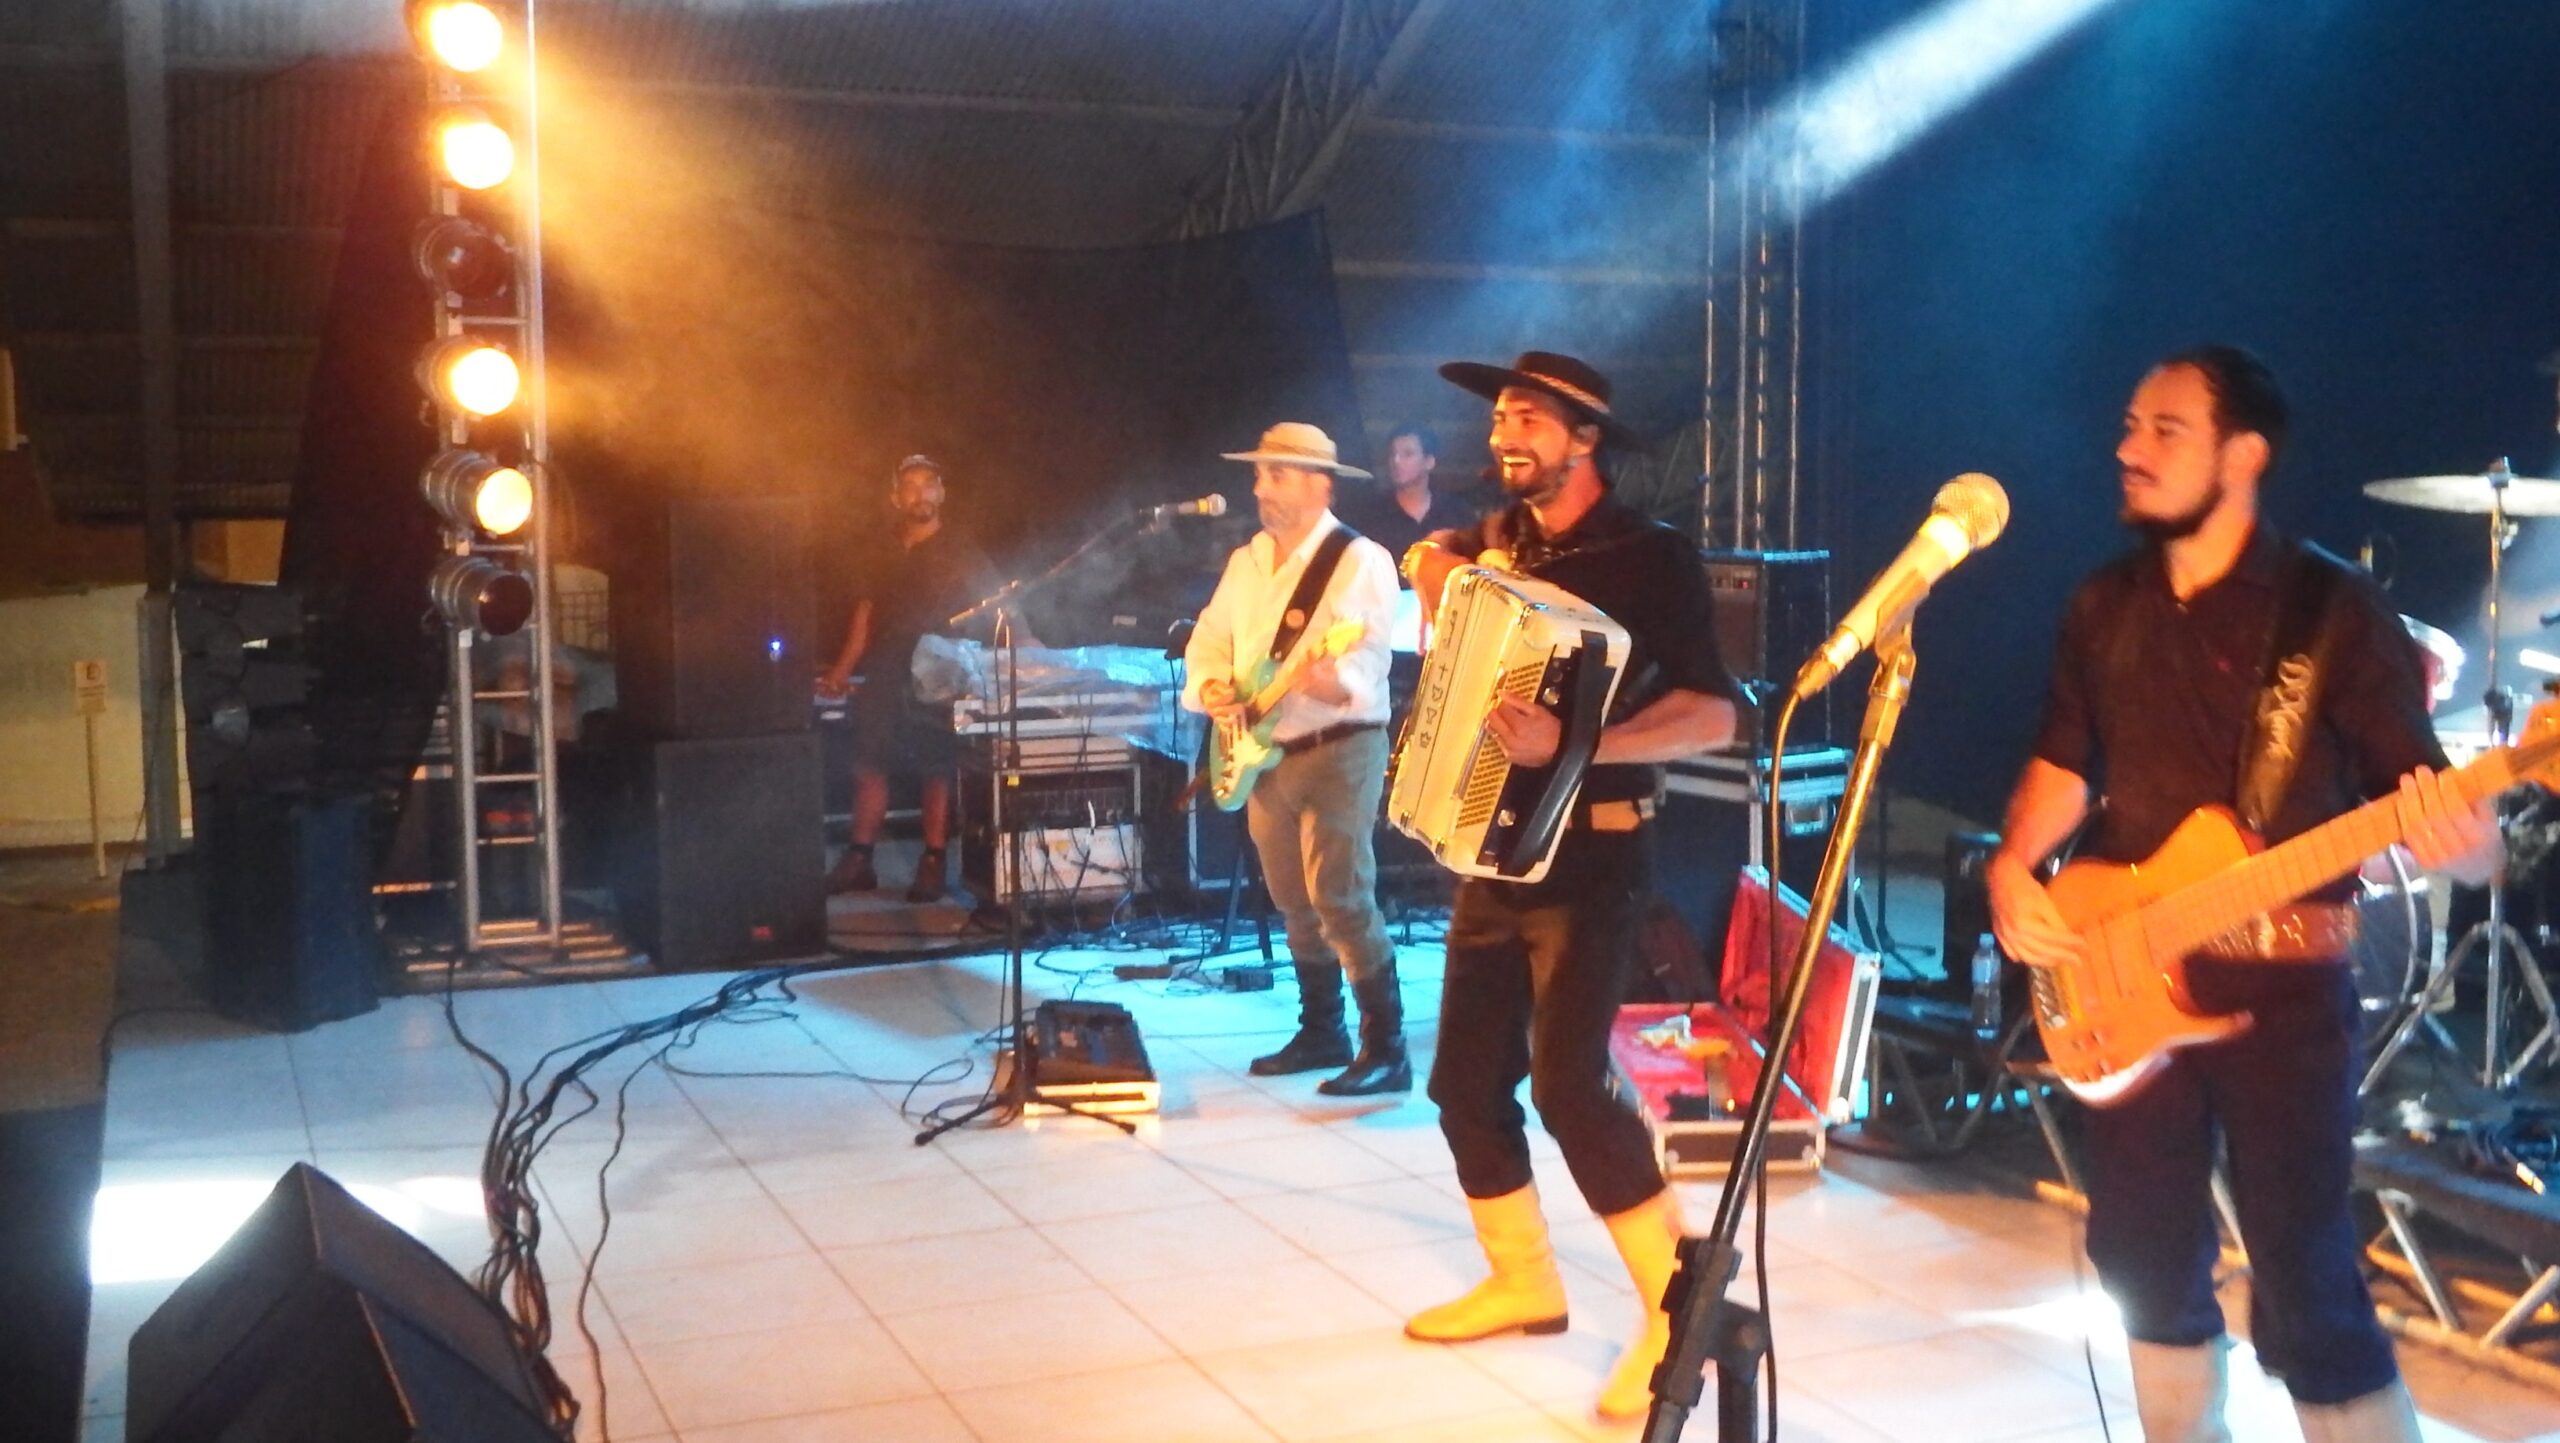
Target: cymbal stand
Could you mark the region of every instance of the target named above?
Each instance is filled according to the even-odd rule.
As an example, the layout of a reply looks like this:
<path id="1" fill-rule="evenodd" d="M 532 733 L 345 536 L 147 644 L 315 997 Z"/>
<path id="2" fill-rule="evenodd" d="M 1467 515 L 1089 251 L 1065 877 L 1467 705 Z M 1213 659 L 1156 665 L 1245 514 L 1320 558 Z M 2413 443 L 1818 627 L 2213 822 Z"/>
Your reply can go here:
<path id="1" fill-rule="evenodd" d="M 2375 1058 L 2358 1089 L 2370 1091 L 2458 979 L 2462 964 L 2476 950 L 2483 960 L 2485 1019 L 2480 1079 L 2484 1087 L 2509 1090 L 2545 1050 L 2560 1045 L 2560 1015 L 2536 957 L 2518 930 L 2506 920 L 2507 866 L 2503 854 L 2487 888 L 2489 916 L 2469 930 Z M 2483 474 L 2491 493 L 2485 708 L 2494 746 L 2507 746 L 2513 731 L 2513 699 L 2503 685 L 2501 665 L 2501 616 L 2503 597 L 2503 552 L 2513 539 L 2513 525 L 2505 509 L 2505 492 L 2513 477 L 2508 459 L 2501 457 Z M 2507 1027 L 2506 971 L 2510 955 L 2519 961 L 2520 979 L 2528 998 L 2543 1017 L 2543 1026 L 2502 1065 L 2501 1059 Z M 2503 795 L 2494 804 L 2502 840 L 2510 817 Z"/>

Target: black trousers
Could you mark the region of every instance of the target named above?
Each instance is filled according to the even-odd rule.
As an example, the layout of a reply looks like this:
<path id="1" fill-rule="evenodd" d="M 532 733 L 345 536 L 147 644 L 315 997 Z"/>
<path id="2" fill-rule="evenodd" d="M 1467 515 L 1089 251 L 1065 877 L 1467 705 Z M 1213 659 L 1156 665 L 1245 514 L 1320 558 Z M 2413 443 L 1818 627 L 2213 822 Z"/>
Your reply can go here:
<path id="1" fill-rule="evenodd" d="M 2225 1321 L 2211 1281 L 2220 1243 L 2209 1187 L 2219 1143 L 2251 1269 L 2251 1334 L 2262 1364 L 2301 1402 L 2340 1403 L 2384 1387 L 2398 1376 L 2390 1341 L 2379 1326 L 2361 1270 L 2361 1246 L 2350 1209 L 2352 1137 L 2356 1124 L 2355 992 L 2343 968 L 2295 966 L 2283 981 L 2247 989 L 2254 1026 L 2235 1038 L 2186 1050 L 2129 1099 L 2088 1111 L 2089 1252 L 2134 1339 L 2176 1346 L 2202 1344 L 2223 1334 Z"/>
<path id="2" fill-rule="evenodd" d="M 1428 1088 L 1466 1193 L 1477 1199 L 1503 1196 L 1532 1182 L 1532 1169 L 1517 1087 L 1525 1076 L 1540 1119 L 1557 1141 L 1576 1184 L 1593 1211 L 1607 1217 L 1646 1202 L 1666 1185 L 1633 1092 L 1618 1074 L 1608 1052 L 1609 1034 L 1632 970 L 1637 933 L 1650 887 L 1652 837 L 1650 825 L 1628 832 L 1569 831 L 1547 876 L 1533 885 L 1464 878 L 1458 888 L 1447 939 L 1447 958 L 1437 1050 Z"/>

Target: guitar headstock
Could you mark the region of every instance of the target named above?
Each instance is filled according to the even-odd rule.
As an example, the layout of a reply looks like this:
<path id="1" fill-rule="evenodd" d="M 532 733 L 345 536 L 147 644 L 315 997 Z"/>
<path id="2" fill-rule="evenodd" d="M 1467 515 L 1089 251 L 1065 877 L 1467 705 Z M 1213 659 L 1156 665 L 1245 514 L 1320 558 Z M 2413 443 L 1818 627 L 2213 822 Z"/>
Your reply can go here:
<path id="1" fill-rule="evenodd" d="M 1349 619 L 1334 623 L 1318 638 L 1314 649 L 1316 654 L 1326 656 L 1342 656 L 1356 646 L 1365 638 L 1368 629 L 1366 621 Z"/>

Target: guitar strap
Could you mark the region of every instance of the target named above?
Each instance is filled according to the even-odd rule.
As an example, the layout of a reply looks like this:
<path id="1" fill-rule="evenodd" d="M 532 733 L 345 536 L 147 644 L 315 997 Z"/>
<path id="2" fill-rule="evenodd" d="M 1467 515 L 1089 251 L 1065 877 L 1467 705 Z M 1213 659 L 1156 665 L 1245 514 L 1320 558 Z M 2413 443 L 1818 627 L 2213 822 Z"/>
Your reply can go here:
<path id="1" fill-rule="evenodd" d="M 1337 521 L 1336 527 L 1319 542 L 1288 601 L 1279 626 L 1275 632 L 1269 655 L 1274 664 L 1283 660 L 1303 636 L 1346 549 L 1360 534 Z"/>
<path id="2" fill-rule="evenodd" d="M 2275 819 L 2295 777 L 2325 680 L 2336 627 L 2328 623 L 2348 564 L 2307 542 L 2297 544 L 2286 566 L 2249 736 L 2242 752 L 2235 799 L 2242 824 L 2262 836 Z"/>

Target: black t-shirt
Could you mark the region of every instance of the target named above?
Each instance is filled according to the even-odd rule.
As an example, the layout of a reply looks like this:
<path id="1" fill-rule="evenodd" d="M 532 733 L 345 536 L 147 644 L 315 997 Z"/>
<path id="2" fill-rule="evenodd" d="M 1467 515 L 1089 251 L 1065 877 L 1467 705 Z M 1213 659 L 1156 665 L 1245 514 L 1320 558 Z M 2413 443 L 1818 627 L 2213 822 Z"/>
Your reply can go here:
<path id="1" fill-rule="evenodd" d="M 1629 632 L 1629 657 L 1607 719 L 1614 723 L 1634 714 L 1670 690 L 1688 690 L 1733 700 L 1738 693 L 1718 654 L 1704 569 L 1696 545 L 1678 533 L 1606 495 L 1561 536 L 1546 536 L 1529 506 L 1519 503 L 1458 531 L 1450 547 L 1471 559 L 1499 537 L 1518 572 L 1554 584 L 1600 610 Z M 1662 769 L 1652 764 L 1615 764 L 1590 768 L 1582 793 L 1588 801 L 1626 800 L 1658 795 Z"/>
<path id="2" fill-rule="evenodd" d="M 2232 806 L 2276 620 L 2282 584 L 2297 546 L 2261 524 L 2230 573 L 2181 604 L 2170 588 L 2163 556 L 2148 546 L 2100 568 L 2076 590 L 2065 614 L 2034 756 L 2082 778 L 2101 801 L 2078 855 L 2116 863 L 2140 862 L 2158 848 L 2183 819 L 2201 806 Z M 2399 777 L 2418 766 L 2443 767 L 2446 760 L 2430 726 L 2420 651 L 2370 577 L 2349 572 L 2329 607 L 2324 681 L 2294 779 L 2268 830 L 2270 842 L 2284 841 L 2395 788 Z M 2342 881 L 2319 895 L 2335 901 L 2352 888 Z M 2255 969 L 2229 964 L 2203 964 L 2235 975 Z"/>
<path id="3" fill-rule="evenodd" d="M 906 691 L 916 642 L 926 634 L 949 634 L 948 618 L 992 592 L 999 583 L 983 555 L 947 525 L 912 547 L 896 546 L 894 538 L 874 556 L 856 581 L 853 600 L 871 603 L 869 638 L 860 665 L 868 684 L 894 679 L 900 695 Z"/>
<path id="4" fill-rule="evenodd" d="M 1410 547 L 1434 533 L 1471 526 L 1480 518 L 1476 506 L 1435 487 L 1424 516 L 1416 521 L 1395 499 L 1391 490 L 1375 483 L 1347 483 L 1337 497 L 1336 514 L 1347 525 L 1380 544 L 1392 557 L 1400 559 Z M 1402 582 L 1410 590 L 1409 579 Z"/>

